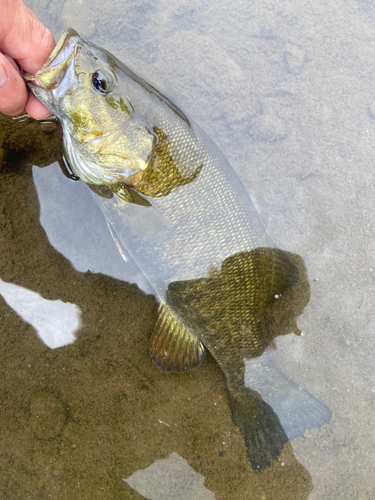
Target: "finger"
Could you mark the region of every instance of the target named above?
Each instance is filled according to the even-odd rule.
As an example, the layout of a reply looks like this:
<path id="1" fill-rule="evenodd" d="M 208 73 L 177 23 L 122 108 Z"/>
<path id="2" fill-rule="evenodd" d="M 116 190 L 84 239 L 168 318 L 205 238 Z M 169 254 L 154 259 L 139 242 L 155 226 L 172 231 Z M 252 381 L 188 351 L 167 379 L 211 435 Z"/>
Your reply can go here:
<path id="1" fill-rule="evenodd" d="M 34 94 L 32 94 L 29 90 L 29 94 L 27 102 L 25 108 L 26 112 L 33 118 L 36 119 L 41 119 L 51 115 L 52 113 L 36 98 Z"/>
<path id="2" fill-rule="evenodd" d="M 54 39 L 52 34 L 30 10 L 25 6 L 21 0 L 0 0 L 0 50 L 7 54 L 19 62 L 23 69 L 31 73 L 38 71 L 46 61 L 51 53 L 55 45 Z"/>
<path id="3" fill-rule="evenodd" d="M 28 95 L 27 89 L 20 73 L 13 65 L 11 61 L 4 55 L 0 53 L 0 111 L 5 114 L 11 116 L 16 116 L 20 114 L 24 111 Z"/>

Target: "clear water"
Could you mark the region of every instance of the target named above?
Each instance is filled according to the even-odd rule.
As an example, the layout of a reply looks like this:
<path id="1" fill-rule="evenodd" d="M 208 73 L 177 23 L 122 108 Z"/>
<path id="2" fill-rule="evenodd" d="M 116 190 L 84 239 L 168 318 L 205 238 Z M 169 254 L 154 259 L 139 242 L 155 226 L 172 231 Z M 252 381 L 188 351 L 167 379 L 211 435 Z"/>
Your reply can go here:
<path id="1" fill-rule="evenodd" d="M 314 1 L 236 1 L 124 2 L 32 0 L 25 2 L 57 36 L 70 25 L 84 37 L 108 49 L 180 105 L 216 142 L 245 184 L 270 235 L 280 248 L 301 255 L 307 267 L 312 296 L 297 324 L 304 334 L 294 342 L 281 342 L 271 355 L 275 368 L 327 406 L 333 414 L 328 423 L 291 440 L 271 469 L 256 475 L 247 462 L 242 438 L 232 424 L 223 375 L 210 357 L 199 370 L 182 376 L 167 376 L 158 372 L 149 361 L 148 342 L 157 308 L 146 282 L 130 261 L 124 263 L 91 197 L 80 185 L 63 178 L 56 166 L 16 168 L 1 174 L 0 223 L 0 280 L 37 293 L 42 299 L 73 304 L 80 310 L 81 329 L 70 332 L 77 341 L 54 349 L 60 339 L 44 340 L 3 300 L 1 304 L 1 431 L 0 499 L 84 498 L 265 499 L 371 499 L 375 497 L 375 418 L 374 341 L 373 325 L 374 277 L 373 250 L 375 101 L 373 97 L 374 11 L 371 1 L 338 1 L 331 5 Z"/>

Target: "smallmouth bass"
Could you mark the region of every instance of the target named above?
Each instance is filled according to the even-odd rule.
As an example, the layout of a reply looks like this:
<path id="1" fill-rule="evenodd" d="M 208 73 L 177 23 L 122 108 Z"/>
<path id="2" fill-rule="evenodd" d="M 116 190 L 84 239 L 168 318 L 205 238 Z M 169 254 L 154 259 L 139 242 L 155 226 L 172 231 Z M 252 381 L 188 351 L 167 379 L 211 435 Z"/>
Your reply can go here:
<path id="1" fill-rule="evenodd" d="M 36 75 L 24 75 L 32 92 L 58 117 L 62 125 L 65 159 L 73 174 L 88 184 L 95 199 L 120 240 L 150 282 L 160 303 L 158 316 L 150 343 L 151 358 L 157 367 L 165 372 L 182 373 L 198 367 L 205 358 L 205 349 L 209 350 L 225 374 L 233 420 L 243 433 L 249 460 L 254 470 L 259 471 L 269 466 L 288 440 L 277 415 L 258 393 L 246 387 L 244 381 L 245 368 L 244 359 L 259 357 L 273 340 L 267 333 L 266 316 L 276 300 L 298 282 L 298 270 L 285 253 L 275 248 L 267 235 L 248 194 L 230 165 L 207 135 L 173 103 L 105 50 L 82 40 L 74 30 L 69 29 L 62 35 L 48 61 Z"/>

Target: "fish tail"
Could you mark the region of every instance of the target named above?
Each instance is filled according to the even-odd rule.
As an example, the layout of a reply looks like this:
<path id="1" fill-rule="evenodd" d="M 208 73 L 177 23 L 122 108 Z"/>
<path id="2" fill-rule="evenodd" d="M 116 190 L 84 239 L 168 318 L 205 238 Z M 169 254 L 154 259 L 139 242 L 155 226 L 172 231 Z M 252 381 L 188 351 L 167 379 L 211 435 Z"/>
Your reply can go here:
<path id="1" fill-rule="evenodd" d="M 271 465 L 271 461 L 276 459 L 280 453 L 288 439 L 278 417 L 271 407 L 266 403 L 262 399 L 258 393 L 247 388 L 243 388 L 238 392 L 230 392 L 229 397 L 233 419 L 235 423 L 240 429 L 244 438 L 247 449 L 247 456 L 254 471 L 259 472 L 267 468 Z"/>

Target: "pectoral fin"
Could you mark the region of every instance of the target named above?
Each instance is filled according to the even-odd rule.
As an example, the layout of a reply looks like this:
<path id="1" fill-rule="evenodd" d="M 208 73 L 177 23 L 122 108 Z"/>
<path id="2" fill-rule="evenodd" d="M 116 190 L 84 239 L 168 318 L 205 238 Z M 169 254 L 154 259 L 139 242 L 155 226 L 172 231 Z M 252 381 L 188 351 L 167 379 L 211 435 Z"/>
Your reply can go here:
<path id="1" fill-rule="evenodd" d="M 119 187 L 115 187 L 113 190 L 116 195 L 123 200 L 127 202 L 143 206 L 152 206 L 150 202 L 140 195 L 135 191 L 127 186 L 123 185 Z"/>
<path id="2" fill-rule="evenodd" d="M 104 198 L 111 199 L 115 194 L 121 199 L 126 202 L 134 204 L 148 207 L 152 206 L 150 202 L 140 195 L 135 191 L 129 187 L 125 185 L 100 185 L 87 183 L 88 187 L 96 194 Z M 61 170 L 63 165 L 60 165 Z"/>
<path id="3" fill-rule="evenodd" d="M 200 365 L 203 361 L 205 357 L 205 350 L 203 345 L 195 334 L 189 328 L 185 326 L 177 315 L 166 305 L 161 303 L 159 307 L 158 316 L 151 338 L 150 345 L 150 352 L 153 363 L 163 372 L 168 372 L 179 373 L 192 370 Z"/>
<path id="4" fill-rule="evenodd" d="M 91 191 L 100 196 L 107 199 L 111 199 L 113 196 L 113 191 L 108 187 L 104 185 L 88 184 L 87 184 Z"/>

